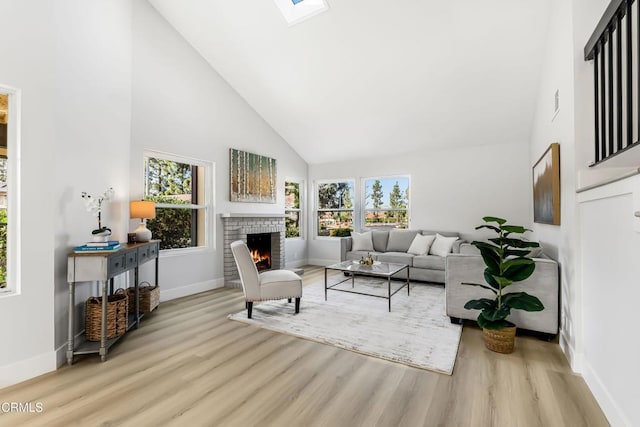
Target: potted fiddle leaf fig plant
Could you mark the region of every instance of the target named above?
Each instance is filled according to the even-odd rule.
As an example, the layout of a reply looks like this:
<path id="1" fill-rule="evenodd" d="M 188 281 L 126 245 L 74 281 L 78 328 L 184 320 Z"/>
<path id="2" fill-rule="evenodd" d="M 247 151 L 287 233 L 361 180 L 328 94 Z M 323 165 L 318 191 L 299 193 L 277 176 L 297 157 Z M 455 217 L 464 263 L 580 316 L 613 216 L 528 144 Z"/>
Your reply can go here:
<path id="1" fill-rule="evenodd" d="M 490 238 L 488 242 L 475 241 L 471 244 L 478 248 L 485 264 L 484 277 L 486 284 L 472 283 L 462 283 L 465 285 L 478 286 L 492 292 L 495 296 L 495 299 L 486 298 L 474 299 L 467 302 L 464 307 L 469 310 L 473 309 L 480 310 L 477 320 L 478 325 L 483 329 L 483 336 L 486 347 L 493 351 L 504 353 L 511 353 L 514 348 L 516 325 L 506 320 L 512 309 L 517 309 L 531 312 L 544 310 L 544 306 L 538 298 L 525 292 L 505 292 L 505 289 L 514 283 L 523 281 L 531 276 L 535 269 L 535 262 L 528 256 L 532 248 L 539 247 L 539 243 L 525 240 L 521 237 L 528 229 L 521 226 L 509 225 L 505 219 L 487 216 L 482 219 L 486 223 L 475 228 L 493 230 L 498 236 L 494 238 Z"/>

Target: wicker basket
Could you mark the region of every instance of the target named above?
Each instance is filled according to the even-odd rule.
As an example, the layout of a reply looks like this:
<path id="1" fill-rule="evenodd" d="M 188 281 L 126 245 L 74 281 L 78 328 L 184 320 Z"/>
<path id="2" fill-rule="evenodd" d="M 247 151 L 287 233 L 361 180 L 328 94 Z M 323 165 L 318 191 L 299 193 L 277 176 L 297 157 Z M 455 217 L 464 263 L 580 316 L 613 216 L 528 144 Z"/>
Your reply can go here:
<path id="1" fill-rule="evenodd" d="M 505 354 L 512 353 L 514 350 L 516 327 L 512 326 L 497 330 L 483 329 L 483 336 L 486 347 L 492 351 Z"/>
<path id="2" fill-rule="evenodd" d="M 128 299 L 123 289 L 118 289 L 114 294 L 107 297 L 107 313 L 106 338 L 111 339 L 120 336 L 126 332 L 128 325 Z M 87 301 L 85 307 L 85 334 L 88 341 L 101 341 L 102 311 L 102 297 L 90 297 Z"/>
<path id="3" fill-rule="evenodd" d="M 148 313 L 154 310 L 159 305 L 160 299 L 160 289 L 158 285 L 151 286 L 146 282 L 142 282 L 147 284 L 147 286 L 139 286 L 139 311 L 142 313 Z M 135 313 L 135 287 L 128 287 L 127 292 L 129 303 L 129 313 Z"/>

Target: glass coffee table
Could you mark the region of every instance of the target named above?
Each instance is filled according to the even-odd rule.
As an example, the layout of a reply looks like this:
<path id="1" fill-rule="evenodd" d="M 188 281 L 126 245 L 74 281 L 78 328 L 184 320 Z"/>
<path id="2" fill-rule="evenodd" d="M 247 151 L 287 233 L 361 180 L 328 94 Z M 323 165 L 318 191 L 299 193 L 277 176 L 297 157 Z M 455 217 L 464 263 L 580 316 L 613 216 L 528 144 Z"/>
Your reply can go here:
<path id="1" fill-rule="evenodd" d="M 356 261 L 349 260 L 325 267 L 325 302 L 327 298 L 328 289 L 329 290 L 351 293 L 381 298 L 388 299 L 389 313 L 391 310 L 391 297 L 401 290 L 402 288 L 407 287 L 407 295 L 410 295 L 410 289 L 409 266 L 405 264 L 389 263 L 376 261 L 373 265 L 363 265 Z M 378 295 L 354 290 L 355 286 L 355 276 L 366 276 L 387 279 L 387 295 Z M 397 289 L 392 292 L 391 287 L 391 277 L 405 269 L 407 270 L 407 277 L 405 283 Z M 328 285 L 327 276 L 328 270 L 335 270 L 345 272 L 349 277 L 332 285 Z M 337 286 L 351 279 L 352 289 L 338 289 Z"/>

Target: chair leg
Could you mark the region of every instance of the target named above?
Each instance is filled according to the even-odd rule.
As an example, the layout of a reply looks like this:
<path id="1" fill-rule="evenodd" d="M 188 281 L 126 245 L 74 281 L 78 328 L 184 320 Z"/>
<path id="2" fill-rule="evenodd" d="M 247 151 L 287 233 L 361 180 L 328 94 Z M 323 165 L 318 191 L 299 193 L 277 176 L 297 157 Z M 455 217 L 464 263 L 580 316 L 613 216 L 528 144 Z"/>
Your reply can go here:
<path id="1" fill-rule="evenodd" d="M 247 305 L 248 317 L 250 320 L 252 317 L 252 312 L 253 302 L 251 301 L 247 301 Z"/>
<path id="2" fill-rule="evenodd" d="M 248 301 L 245 301 L 245 309 L 248 309 Z"/>
<path id="3" fill-rule="evenodd" d="M 290 298 L 288 298 L 288 303 L 291 303 L 292 301 L 292 299 Z"/>
<path id="4" fill-rule="evenodd" d="M 295 301 L 295 313 L 297 314 L 299 313 L 300 305 L 300 298 L 296 298 Z"/>

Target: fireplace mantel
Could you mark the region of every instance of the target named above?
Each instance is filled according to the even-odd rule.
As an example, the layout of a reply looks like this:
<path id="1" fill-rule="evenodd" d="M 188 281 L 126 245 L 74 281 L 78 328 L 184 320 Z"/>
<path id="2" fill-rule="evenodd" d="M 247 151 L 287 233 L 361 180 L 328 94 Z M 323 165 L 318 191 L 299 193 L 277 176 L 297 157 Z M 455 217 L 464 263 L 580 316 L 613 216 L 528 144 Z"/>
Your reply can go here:
<path id="1" fill-rule="evenodd" d="M 284 214 L 276 213 L 221 213 L 220 216 L 222 218 L 284 218 L 285 216 Z"/>

